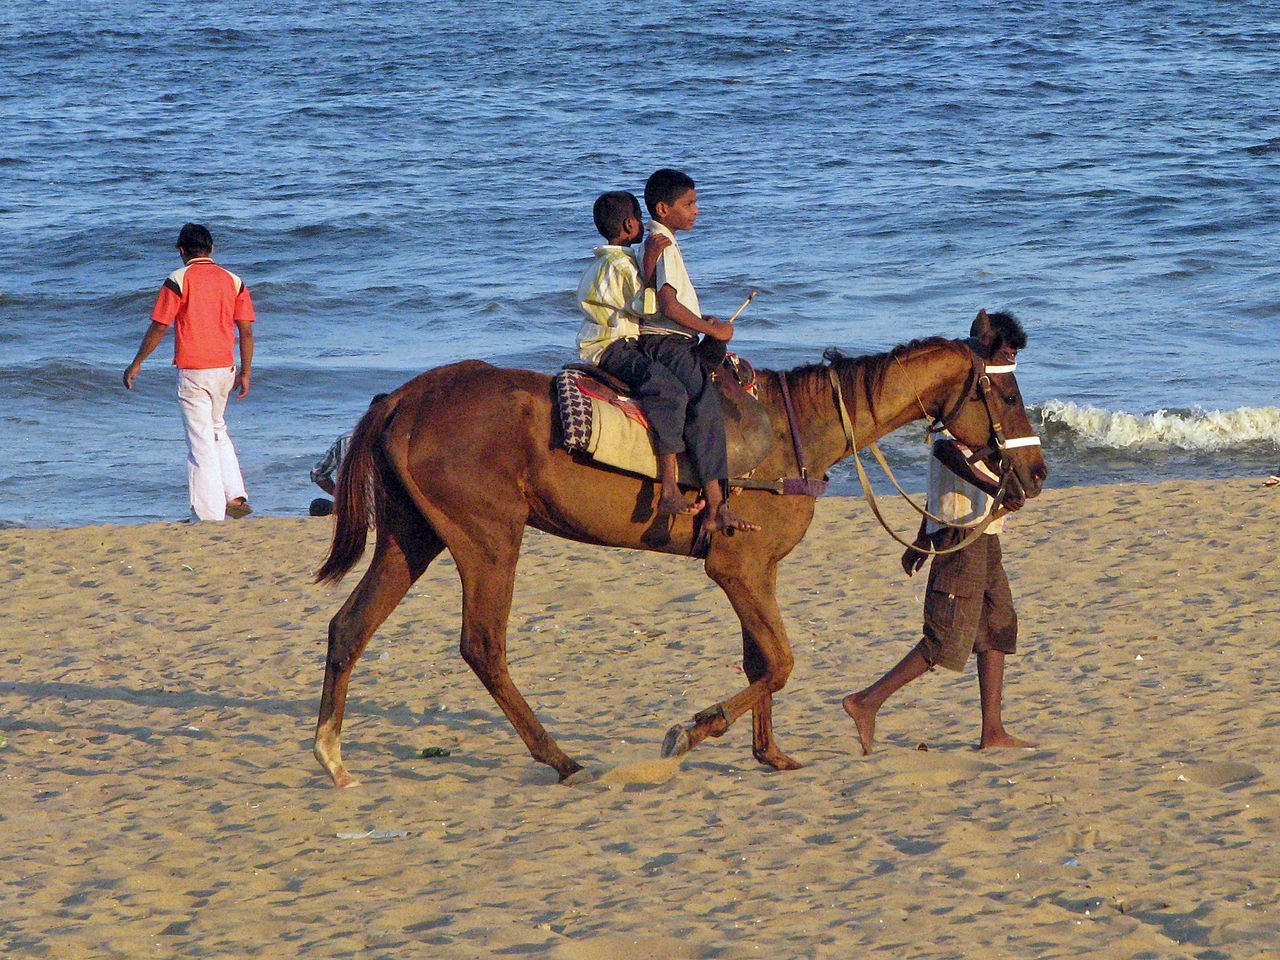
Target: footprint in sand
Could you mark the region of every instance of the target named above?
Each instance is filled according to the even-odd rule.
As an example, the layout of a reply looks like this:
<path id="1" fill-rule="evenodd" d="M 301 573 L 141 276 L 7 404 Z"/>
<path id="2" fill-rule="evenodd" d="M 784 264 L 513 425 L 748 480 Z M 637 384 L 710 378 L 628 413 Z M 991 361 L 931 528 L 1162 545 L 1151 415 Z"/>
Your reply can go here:
<path id="1" fill-rule="evenodd" d="M 960 781 L 971 780 L 974 776 L 996 770 L 996 765 L 975 758 L 938 752 L 910 751 L 885 756 L 881 761 L 888 782 L 906 786 L 943 786 Z"/>
<path id="2" fill-rule="evenodd" d="M 674 757 L 640 760 L 611 767 L 602 765 L 585 768 L 570 776 L 564 781 L 565 785 L 609 788 L 632 785 L 654 785 L 666 782 L 678 773 L 687 754 Z"/>
<path id="3" fill-rule="evenodd" d="M 1213 761 L 1188 765 L 1181 773 L 1189 781 L 1204 785 L 1216 787 L 1224 787 L 1253 780 L 1262 776 L 1261 771 L 1256 767 L 1248 763 L 1236 761 Z"/>

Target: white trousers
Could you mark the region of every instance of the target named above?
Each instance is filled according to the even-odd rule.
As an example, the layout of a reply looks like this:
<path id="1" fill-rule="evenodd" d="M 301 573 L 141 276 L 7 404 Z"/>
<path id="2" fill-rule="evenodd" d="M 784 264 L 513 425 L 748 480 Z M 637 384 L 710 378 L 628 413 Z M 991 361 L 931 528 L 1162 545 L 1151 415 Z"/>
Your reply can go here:
<path id="1" fill-rule="evenodd" d="M 184 421 L 188 446 L 188 477 L 192 519 L 223 521 L 228 501 L 247 496 L 237 457 L 224 420 L 225 409 L 235 378 L 235 367 L 211 369 L 179 369 L 177 394 Z"/>

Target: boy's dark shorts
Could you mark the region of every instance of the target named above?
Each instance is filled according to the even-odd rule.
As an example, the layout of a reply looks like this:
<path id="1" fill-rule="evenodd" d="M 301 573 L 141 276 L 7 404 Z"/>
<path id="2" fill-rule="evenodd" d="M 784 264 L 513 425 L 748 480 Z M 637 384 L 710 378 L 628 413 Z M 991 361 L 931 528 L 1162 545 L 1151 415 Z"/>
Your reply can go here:
<path id="1" fill-rule="evenodd" d="M 1016 652 L 1017 621 L 1008 580 L 1002 565 L 1002 556 L 998 535 L 982 534 L 963 550 L 934 557 L 931 564 L 924 608 L 924 656 L 931 664 L 955 671 L 962 670 L 972 651 L 996 650 L 1009 654 Z"/>

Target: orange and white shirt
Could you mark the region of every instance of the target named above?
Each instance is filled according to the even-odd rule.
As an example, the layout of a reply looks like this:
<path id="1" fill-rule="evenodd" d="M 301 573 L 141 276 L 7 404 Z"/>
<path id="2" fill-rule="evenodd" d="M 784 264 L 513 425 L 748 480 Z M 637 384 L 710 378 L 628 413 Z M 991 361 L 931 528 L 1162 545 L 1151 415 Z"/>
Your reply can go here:
<path id="1" fill-rule="evenodd" d="M 169 275 L 162 286 L 151 315 L 151 321 L 167 326 L 174 326 L 175 338 L 174 364 L 181 369 L 214 369 L 234 366 L 236 321 L 254 321 L 255 315 L 249 291 L 240 277 L 223 268 L 206 256 L 192 259 Z"/>

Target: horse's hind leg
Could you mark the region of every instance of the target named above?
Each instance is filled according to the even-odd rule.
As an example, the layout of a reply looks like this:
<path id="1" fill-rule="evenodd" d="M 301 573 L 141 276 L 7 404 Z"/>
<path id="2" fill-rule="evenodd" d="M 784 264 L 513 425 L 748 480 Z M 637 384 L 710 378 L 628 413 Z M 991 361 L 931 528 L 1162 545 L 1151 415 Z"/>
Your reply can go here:
<path id="1" fill-rule="evenodd" d="M 397 540 L 380 529 L 373 558 L 363 578 L 330 623 L 325 675 L 313 750 L 315 757 L 327 771 L 337 787 L 349 787 L 359 783 L 348 772 L 342 760 L 340 737 L 348 685 L 354 665 L 374 633 L 430 563 L 444 549 L 444 543 L 427 524 L 420 522 L 411 527 L 408 536 L 401 537 L 408 546 L 408 553 Z"/>
<path id="2" fill-rule="evenodd" d="M 499 549 L 464 549 L 457 545 L 450 547 L 458 566 L 463 588 L 463 617 L 460 647 L 462 655 L 500 707 L 535 759 L 554 768 L 563 780 L 583 767 L 562 751 L 540 722 L 510 677 L 506 653 L 506 633 L 512 599 L 520 533 L 516 532 L 514 542 Z"/>

